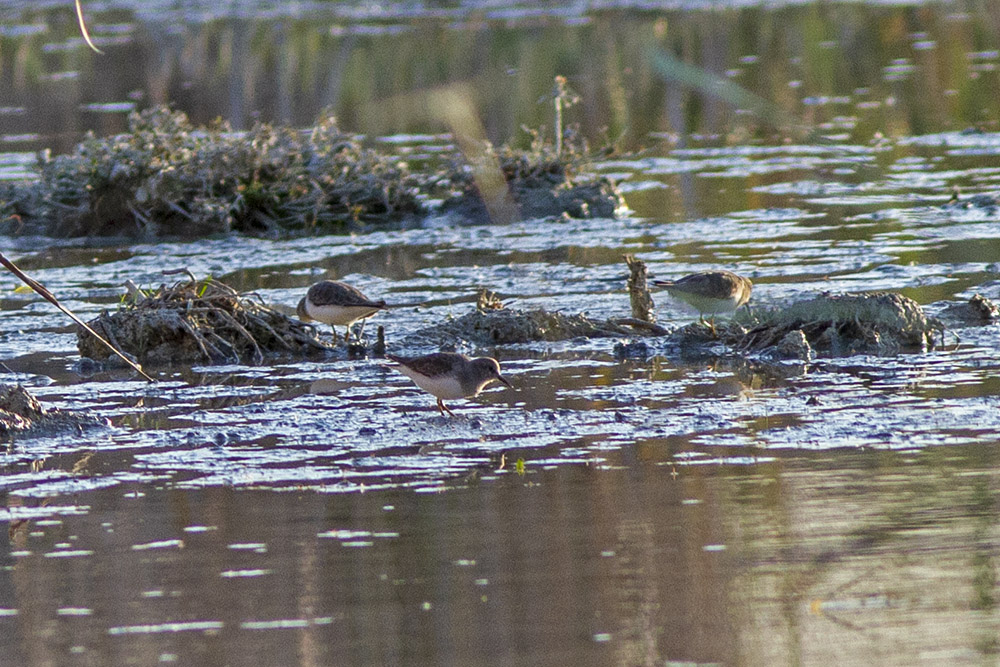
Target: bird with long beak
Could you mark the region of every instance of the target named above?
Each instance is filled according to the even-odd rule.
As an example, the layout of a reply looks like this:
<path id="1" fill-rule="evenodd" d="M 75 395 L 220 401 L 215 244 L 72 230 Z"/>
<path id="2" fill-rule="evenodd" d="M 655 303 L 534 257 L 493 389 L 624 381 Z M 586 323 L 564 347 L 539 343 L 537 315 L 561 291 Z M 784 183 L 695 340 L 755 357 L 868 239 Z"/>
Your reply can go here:
<path id="1" fill-rule="evenodd" d="M 437 398 L 437 406 L 441 414 L 455 415 L 444 403 L 445 398 L 449 400 L 477 396 L 491 381 L 498 381 L 510 388 L 512 384 L 501 375 L 499 362 L 495 358 L 487 357 L 471 358 L 463 354 L 447 352 L 441 352 L 412 358 L 387 354 L 387 358 L 399 364 L 398 370 L 413 380 L 415 384 Z"/>

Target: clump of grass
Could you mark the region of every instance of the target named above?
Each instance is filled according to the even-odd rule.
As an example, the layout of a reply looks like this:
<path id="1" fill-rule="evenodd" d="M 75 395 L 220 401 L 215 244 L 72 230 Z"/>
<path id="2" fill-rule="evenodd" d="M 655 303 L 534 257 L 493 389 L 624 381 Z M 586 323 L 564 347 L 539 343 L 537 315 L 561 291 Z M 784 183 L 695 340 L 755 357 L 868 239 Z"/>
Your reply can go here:
<path id="1" fill-rule="evenodd" d="M 302 354 L 328 350 L 329 346 L 319 340 L 314 329 L 237 292 L 227 285 L 211 278 L 204 280 L 188 280 L 147 293 L 139 290 L 118 311 L 105 313 L 88 323 L 92 329 L 144 363 L 191 362 L 221 363 L 226 362 L 261 363 L 265 357 L 277 354 Z M 78 346 L 81 356 L 97 360 L 108 359 L 109 351 L 81 327 L 78 331 Z"/>
<path id="2" fill-rule="evenodd" d="M 506 144 L 494 150 L 505 178 L 508 182 L 528 187 L 533 187 L 558 185 L 571 181 L 583 173 L 591 160 L 591 151 L 588 143 L 578 131 L 577 126 L 570 126 L 563 134 L 559 141 L 554 143 L 547 138 L 544 128 L 537 129 L 526 127 L 521 128 L 529 137 L 528 149 L 520 149 Z"/>
<path id="3" fill-rule="evenodd" d="M 370 219 L 394 218 L 423 211 L 414 182 L 400 161 L 363 147 L 355 138 L 340 131 L 332 118 L 323 118 L 310 133 L 260 123 L 244 134 L 235 132 L 224 122 L 196 128 L 183 113 L 160 107 L 130 115 L 128 132 L 111 138 L 98 138 L 90 133 L 71 155 L 40 156 L 38 181 L 6 185 L 0 193 L 0 209 L 12 231 L 32 231 L 61 236 L 129 235 L 154 238 L 165 236 L 190 237 L 237 231 L 260 235 L 275 235 L 319 229 L 342 230 Z"/>
<path id="4" fill-rule="evenodd" d="M 572 218 L 613 217 L 624 202 L 614 183 L 609 179 L 591 171 L 592 153 L 588 143 L 574 127 L 567 128 L 562 134 L 562 141 L 554 143 L 547 139 L 544 130 L 523 127 L 529 138 L 528 148 L 518 148 L 508 144 L 498 147 L 486 143 L 477 161 L 498 165 L 511 197 L 520 210 L 517 217 L 528 218 L 565 215 Z M 473 177 L 475 169 L 463 169 L 460 164 L 451 182 L 456 190 L 442 203 L 445 211 L 455 210 L 472 219 L 484 217 L 482 196 Z"/>
<path id="5" fill-rule="evenodd" d="M 34 233 L 61 237 L 124 236 L 152 239 L 167 237 L 193 238 L 236 231 L 263 236 L 346 231 L 432 213 L 426 202 L 443 199 L 443 210 L 456 210 L 469 222 L 565 215 L 572 217 L 613 216 L 623 202 L 611 180 L 589 172 L 589 146 L 574 128 L 559 129 L 560 142 L 547 141 L 542 131 L 526 129 L 531 143 L 527 149 L 487 145 L 475 155 L 455 155 L 427 173 L 413 174 L 398 157 L 365 147 L 357 137 L 342 132 L 332 117 L 324 117 L 308 132 L 258 123 L 248 132 L 234 132 L 224 121 L 197 127 L 181 112 L 159 107 L 130 115 L 128 133 L 101 139 L 89 133 L 70 155 L 39 155 L 37 180 L 0 184 L 0 234 Z M 501 216 L 488 212 L 480 186 L 496 181 L 486 201 L 499 197 L 516 203 L 511 215 Z M 491 169 L 494 179 L 482 179 L 483 169 Z"/>

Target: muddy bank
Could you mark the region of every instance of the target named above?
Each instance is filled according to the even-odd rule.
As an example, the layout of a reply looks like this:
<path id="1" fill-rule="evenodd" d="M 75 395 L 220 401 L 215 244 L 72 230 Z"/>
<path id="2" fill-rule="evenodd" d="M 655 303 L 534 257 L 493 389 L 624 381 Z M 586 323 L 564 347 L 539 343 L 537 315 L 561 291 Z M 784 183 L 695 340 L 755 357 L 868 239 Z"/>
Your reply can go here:
<path id="1" fill-rule="evenodd" d="M 49 435 L 57 431 L 72 429 L 81 430 L 86 427 L 107 425 L 106 421 L 97 417 L 79 413 L 44 407 L 37 398 L 20 385 L 0 384 L 0 436 Z"/>
<path id="2" fill-rule="evenodd" d="M 227 285 L 212 279 L 197 281 L 193 279 L 153 291 L 133 290 L 119 310 L 102 314 L 87 324 L 121 350 L 143 363 L 262 363 L 265 358 L 283 354 L 304 356 L 331 350 L 330 344 L 319 339 L 315 328 L 293 319 L 263 304 L 252 295 L 241 295 Z M 80 356 L 99 361 L 109 359 L 110 351 L 82 327 L 78 327 L 77 340 Z"/>
<path id="3" fill-rule="evenodd" d="M 478 346 L 564 341 L 576 338 L 629 337 L 614 346 L 618 357 L 645 357 L 665 349 L 688 355 L 717 354 L 722 345 L 728 354 L 772 360 L 812 360 L 816 355 L 847 356 L 858 354 L 890 355 L 903 351 L 927 350 L 934 347 L 934 335 L 943 331 L 943 322 L 927 317 L 920 305 L 903 295 L 886 292 L 871 292 L 855 294 L 824 294 L 780 308 L 741 316 L 727 322 L 717 322 L 715 328 L 697 322 L 671 329 L 656 324 L 654 305 L 645 281 L 645 265 L 629 256 L 629 287 L 633 317 L 595 320 L 583 314 L 569 315 L 544 309 L 525 310 L 504 308 L 501 304 L 485 304 L 482 298 L 475 310 L 458 318 L 425 328 L 401 341 L 401 345 L 443 347 L 462 342 Z M 973 316 L 983 318 L 983 305 L 973 299 Z"/>
<path id="4" fill-rule="evenodd" d="M 597 338 L 634 335 L 638 329 L 609 321 L 593 320 L 583 314 L 570 315 L 543 309 L 526 310 L 506 309 L 488 311 L 479 309 L 452 320 L 421 329 L 399 342 L 404 346 L 430 346 L 435 347 L 450 346 L 460 341 L 479 346 L 561 341 L 576 338 Z"/>
<path id="5" fill-rule="evenodd" d="M 627 338 L 614 346 L 615 356 L 636 358 L 664 352 L 686 355 L 726 354 L 764 359 L 809 361 L 819 355 L 844 356 L 859 354 L 891 355 L 903 351 L 931 349 L 934 345 L 934 335 L 943 331 L 943 322 L 927 317 L 919 304 L 902 295 L 885 292 L 834 295 L 825 294 L 778 309 L 754 312 L 711 327 L 697 322 L 671 329 L 655 324 L 654 306 L 645 283 L 644 267 L 639 260 L 630 260 L 629 290 L 633 308 L 633 317 L 602 319 L 539 308 L 529 310 L 505 307 L 493 293 L 483 290 L 472 312 L 421 329 L 398 341 L 389 341 L 390 347 L 452 349 L 461 344 L 483 347 L 598 338 Z M 142 363 L 262 363 L 265 358 L 281 355 L 310 356 L 319 353 L 329 355 L 337 347 L 319 338 L 316 328 L 271 309 L 252 296 L 241 295 L 225 284 L 209 279 L 186 281 L 154 291 L 132 290 L 119 310 L 103 313 L 88 324 L 99 334 Z M 78 348 L 82 357 L 104 362 L 111 353 L 83 328 L 78 329 Z M 347 357 L 383 354 L 386 344 L 380 327 L 377 342 L 370 350 L 363 345 L 343 348 Z M 980 297 L 959 311 L 981 319 L 991 312 Z"/>
<path id="6" fill-rule="evenodd" d="M 904 295 L 887 292 L 867 292 L 855 294 L 822 294 L 775 311 L 758 314 L 756 324 L 745 331 L 738 325 L 726 327 L 725 339 L 737 350 L 763 353 L 771 357 L 808 360 L 816 354 L 828 354 L 832 356 L 849 356 L 857 354 L 891 355 L 903 351 L 921 351 L 934 348 L 933 335 L 944 328 L 940 323 L 928 318 L 919 304 Z"/>
<path id="7" fill-rule="evenodd" d="M 975 293 L 967 302 L 950 303 L 941 308 L 936 317 L 949 326 L 956 327 L 985 326 L 997 322 L 1000 317 L 1000 308 L 991 300 Z"/>
<path id="8" fill-rule="evenodd" d="M 183 113 L 162 107 L 131 115 L 128 133 L 108 138 L 87 137 L 71 154 L 39 157 L 36 180 L 0 184 L 0 234 L 39 234 L 61 237 L 122 236 L 149 239 L 164 237 L 197 237 L 236 231 L 261 236 L 350 231 L 415 219 L 439 212 L 431 202 L 444 202 L 442 209 L 472 223 L 490 222 L 495 216 L 462 156 L 454 154 L 416 174 L 400 156 L 369 148 L 356 136 L 342 132 L 332 118 L 322 118 L 308 132 L 259 123 L 245 133 L 234 132 L 223 122 L 208 127 L 194 126 Z M 549 147 L 525 151 L 505 148 L 496 152 L 500 172 L 515 206 L 503 219 L 567 215 L 573 217 L 610 216 L 624 204 L 612 181 L 583 171 L 585 159 L 577 150 L 556 155 Z"/>

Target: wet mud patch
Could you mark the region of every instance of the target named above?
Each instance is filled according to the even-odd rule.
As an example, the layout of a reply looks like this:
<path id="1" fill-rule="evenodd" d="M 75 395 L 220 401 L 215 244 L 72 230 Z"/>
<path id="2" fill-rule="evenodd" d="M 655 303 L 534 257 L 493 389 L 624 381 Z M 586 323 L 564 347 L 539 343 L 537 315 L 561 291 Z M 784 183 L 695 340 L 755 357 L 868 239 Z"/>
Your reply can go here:
<path id="1" fill-rule="evenodd" d="M 61 432 L 83 433 L 83 428 L 108 425 L 104 418 L 79 412 L 44 407 L 36 397 L 21 385 L 0 384 L 0 437 L 51 436 Z"/>
<path id="2" fill-rule="evenodd" d="M 991 300 L 977 293 L 972 296 L 967 302 L 953 303 L 948 304 L 937 313 L 937 318 L 951 326 L 960 327 L 966 327 L 983 326 L 996 323 L 1000 316 L 1000 308 Z"/>
<path id="3" fill-rule="evenodd" d="M 852 356 L 858 354 L 890 355 L 905 350 L 926 350 L 934 347 L 933 333 L 943 331 L 943 325 L 927 318 L 919 304 L 900 294 L 885 292 L 869 292 L 857 294 L 826 294 L 757 316 L 762 321 L 746 332 L 737 326 L 727 328 L 725 338 L 739 351 L 754 352 L 767 351 L 776 357 L 809 360 L 814 350 L 836 356 Z"/>
<path id="4" fill-rule="evenodd" d="M 478 309 L 452 320 L 420 329 L 401 341 L 402 346 L 446 346 L 461 342 L 483 347 L 538 342 L 553 342 L 579 338 L 600 338 L 633 335 L 636 329 L 606 321 L 594 320 L 584 314 L 569 315 L 542 309 L 525 310 L 504 308 L 500 310 L 487 310 Z"/>

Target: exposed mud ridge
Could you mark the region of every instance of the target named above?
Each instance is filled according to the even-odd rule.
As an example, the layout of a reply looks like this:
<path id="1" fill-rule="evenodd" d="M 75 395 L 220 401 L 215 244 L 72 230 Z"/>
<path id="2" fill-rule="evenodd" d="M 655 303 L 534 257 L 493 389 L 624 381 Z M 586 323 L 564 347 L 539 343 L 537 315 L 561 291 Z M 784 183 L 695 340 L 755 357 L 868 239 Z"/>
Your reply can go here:
<path id="1" fill-rule="evenodd" d="M 995 216 L 1000 208 L 1000 200 L 997 195 L 986 193 L 975 194 L 970 196 L 963 196 L 956 190 L 953 194 L 952 198 L 941 207 L 947 210 L 976 210 L 981 211 L 988 215 Z"/>
<path id="2" fill-rule="evenodd" d="M 212 279 L 199 281 L 191 280 L 147 294 L 138 291 L 129 297 L 130 301 L 114 312 L 104 312 L 88 324 L 120 349 L 143 363 L 204 362 L 262 363 L 266 356 L 281 354 L 303 354 L 331 349 L 328 343 L 320 341 L 314 328 L 261 304 L 251 296 L 241 295 L 228 286 Z M 86 331 L 78 327 L 78 348 L 81 356 L 101 361 L 109 357 L 110 351 Z"/>
<path id="3" fill-rule="evenodd" d="M 18 434 L 48 434 L 61 429 L 73 428 L 79 430 L 87 426 L 106 425 L 105 421 L 96 417 L 55 409 L 48 409 L 42 406 L 37 398 L 20 385 L 0 384 L 0 435 L 8 436 Z"/>
<path id="4" fill-rule="evenodd" d="M 417 175 L 399 156 L 365 147 L 357 137 L 341 132 L 332 117 L 321 118 L 309 132 L 258 124 L 246 132 L 235 132 L 223 122 L 207 127 L 194 126 L 183 113 L 161 107 L 130 115 L 128 133 L 106 139 L 90 135 L 69 155 L 39 156 L 37 180 L 0 184 L 0 234 L 34 233 L 60 237 L 110 236 L 191 238 L 234 231 L 271 237 L 305 233 L 351 231 L 436 213 L 427 201 L 444 201 L 474 222 L 490 221 L 470 168 L 459 154 Z M 613 182 L 595 174 L 574 175 L 585 163 L 580 152 L 569 151 L 558 157 L 552 148 L 540 144 L 525 152 L 504 147 L 496 154 L 509 192 L 520 208 L 519 217 L 566 215 L 574 217 L 611 216 L 624 203 Z"/>
<path id="5" fill-rule="evenodd" d="M 438 346 L 451 345 L 459 340 L 482 346 L 525 343 L 545 341 L 552 342 L 581 337 L 592 338 L 635 335 L 636 329 L 627 325 L 627 320 L 621 324 L 610 321 L 594 321 L 583 314 L 571 315 L 539 309 L 529 310 L 509 309 L 482 310 L 478 309 L 461 317 L 422 329 L 409 336 L 402 342 L 406 345 L 423 345 Z M 640 326 L 639 331 L 645 333 Z"/>
<path id="6" fill-rule="evenodd" d="M 722 349 L 725 356 L 754 357 L 764 361 L 810 361 L 818 355 L 847 356 L 858 354 L 890 355 L 906 350 L 926 350 L 934 347 L 933 334 L 943 331 L 944 325 L 936 319 L 927 317 L 919 304 L 900 294 L 884 291 L 841 295 L 826 294 L 782 308 L 758 313 L 715 325 L 715 333 L 707 324 L 693 323 L 667 332 L 656 325 L 647 325 L 645 335 L 664 336 L 664 344 L 656 349 L 639 339 L 617 344 L 613 352 L 620 358 L 644 358 L 663 348 L 676 350 L 682 355 L 718 355 Z M 983 308 L 980 303 L 970 307 Z"/>
<path id="7" fill-rule="evenodd" d="M 951 303 L 939 312 L 937 317 L 951 326 L 981 326 L 993 323 L 1000 319 L 1000 308 L 991 300 L 979 294 L 975 294 L 966 303 Z"/>
<path id="8" fill-rule="evenodd" d="M 765 352 L 768 357 L 808 360 L 816 351 L 836 356 L 848 356 L 856 354 L 894 354 L 903 350 L 925 350 L 933 347 L 933 333 L 943 330 L 940 323 L 926 317 L 921 306 L 911 299 L 900 294 L 885 292 L 869 292 L 854 294 L 823 294 L 809 300 L 796 303 L 785 308 L 757 315 L 757 324 L 748 330 L 734 324 L 720 331 L 720 336 L 738 352 Z"/>
<path id="9" fill-rule="evenodd" d="M 759 355 L 764 358 L 808 361 L 820 353 L 838 356 L 861 354 L 894 354 L 903 350 L 933 348 L 933 333 L 943 330 L 941 323 L 927 318 L 919 304 L 903 295 L 885 292 L 837 295 L 825 294 L 772 311 L 756 314 L 749 329 L 738 322 L 717 323 L 715 333 L 705 324 L 696 323 L 670 330 L 636 317 L 602 321 L 592 320 L 583 314 L 571 315 L 539 309 L 532 310 L 479 308 L 461 317 L 419 330 L 402 342 L 406 345 L 450 346 L 457 341 L 483 346 L 604 337 L 665 337 L 667 345 L 678 347 L 683 353 L 702 352 L 722 342 L 738 355 Z M 649 348 L 645 344 L 634 350 L 620 344 L 615 351 L 618 356 L 634 356 Z"/>

